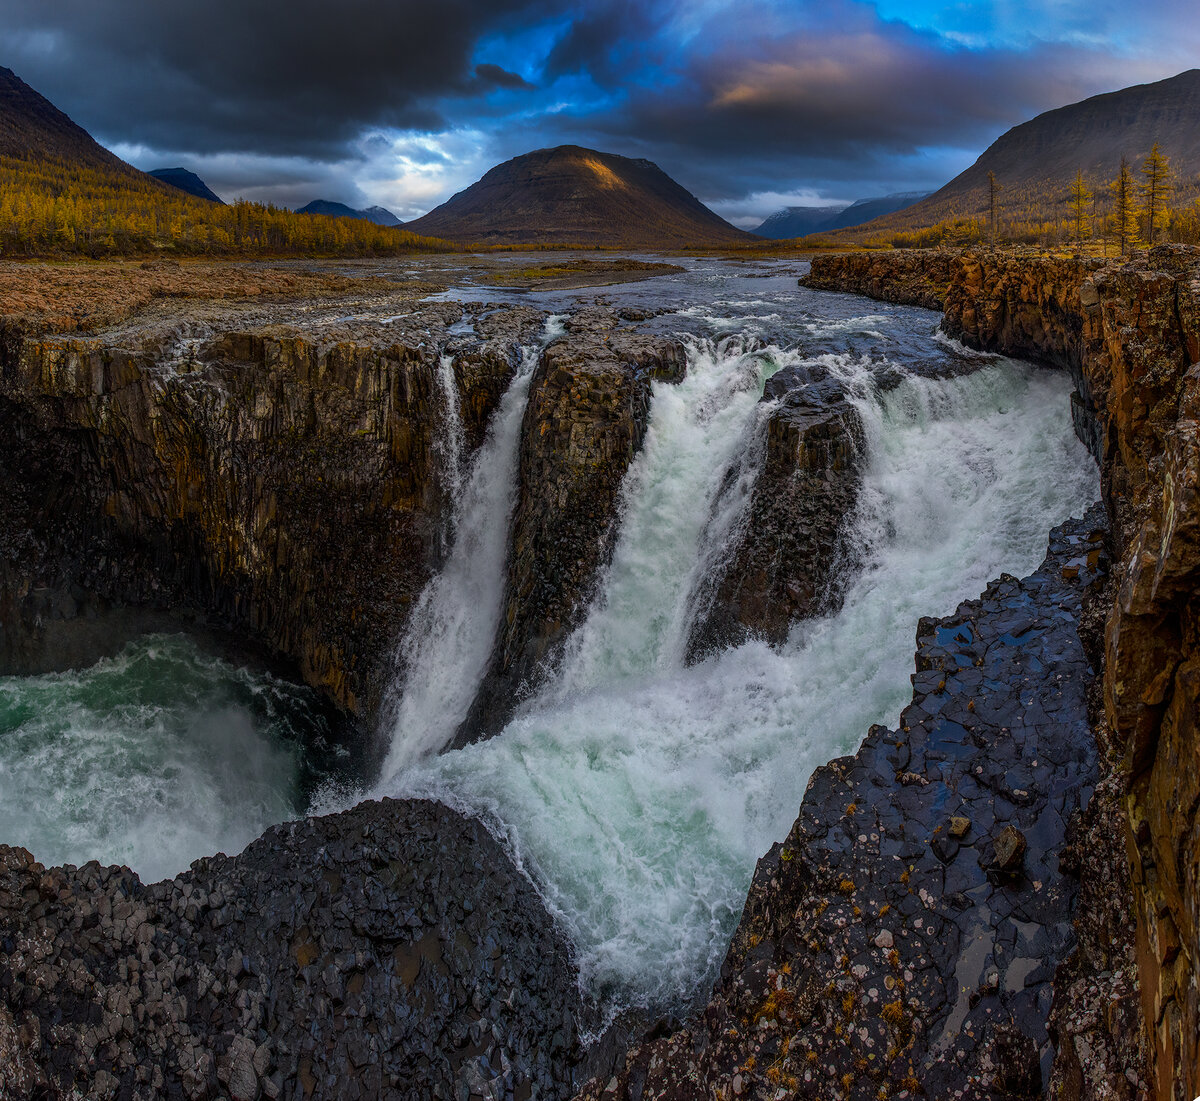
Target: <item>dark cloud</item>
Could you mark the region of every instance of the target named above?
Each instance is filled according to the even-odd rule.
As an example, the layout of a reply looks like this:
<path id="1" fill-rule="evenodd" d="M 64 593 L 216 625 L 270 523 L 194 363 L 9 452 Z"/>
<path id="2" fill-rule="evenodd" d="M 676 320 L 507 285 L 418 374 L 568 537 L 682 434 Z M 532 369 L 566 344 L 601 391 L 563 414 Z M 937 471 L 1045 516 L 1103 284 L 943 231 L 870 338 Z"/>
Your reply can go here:
<path id="1" fill-rule="evenodd" d="M 471 54 L 480 36 L 506 20 L 538 17 L 542 0 L 389 0 L 293 1 L 285 6 L 269 0 L 209 0 L 205 3 L 147 3 L 143 0 L 0 0 L 0 19 L 12 54 L 5 63 L 89 128 L 109 138 L 205 152 L 239 150 L 339 158 L 363 128 L 378 126 L 435 131 L 451 123 L 438 106 L 439 98 L 469 91 L 476 76 Z M 493 78 L 504 70 L 484 65 Z"/>
<path id="2" fill-rule="evenodd" d="M 731 202 L 755 193 L 783 194 L 813 189 L 840 198 L 942 184 L 1006 129 L 1048 108 L 1181 70 L 1200 47 L 1200 25 L 1188 17 L 1194 0 L 1142 0 L 1134 14 L 1124 0 L 968 0 L 964 3 L 887 0 L 444 0 L 345 0 L 335 7 L 326 0 L 212 0 L 205 4 L 120 0 L 0 0 L 6 64 L 100 137 L 144 165 L 191 162 L 209 167 L 228 192 L 298 203 L 310 188 L 363 205 L 370 200 L 417 213 L 473 181 L 493 163 L 533 149 L 567 141 L 652 159 L 706 201 Z M 882 18 L 881 9 L 909 20 Z"/>
<path id="3" fill-rule="evenodd" d="M 512 90 L 520 89 L 532 90 L 536 87 L 519 74 L 504 69 L 497 65 L 488 63 L 476 64 L 474 71 L 476 77 L 486 84 Z"/>

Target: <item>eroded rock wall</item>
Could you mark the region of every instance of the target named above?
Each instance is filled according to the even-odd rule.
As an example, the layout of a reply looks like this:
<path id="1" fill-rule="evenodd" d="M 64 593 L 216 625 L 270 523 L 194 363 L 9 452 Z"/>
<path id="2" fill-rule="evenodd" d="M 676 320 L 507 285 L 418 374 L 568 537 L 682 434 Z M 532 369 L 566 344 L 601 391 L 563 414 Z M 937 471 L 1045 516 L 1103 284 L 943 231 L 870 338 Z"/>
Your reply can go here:
<path id="1" fill-rule="evenodd" d="M 11 671 L 33 670 L 46 658 L 46 621 L 107 605 L 188 610 L 257 640 L 349 712 L 370 718 L 390 675 L 391 652 L 409 606 L 436 566 L 448 498 L 439 434 L 447 432 L 448 395 L 439 383 L 438 331 L 463 311 L 455 305 L 424 319 L 429 329 L 371 343 L 306 338 L 282 327 L 230 332 L 175 345 L 155 335 L 29 336 L 6 341 L 0 381 L 0 430 L 5 440 L 6 476 L 0 488 L 0 578 L 7 629 L 0 633 L 0 658 Z M 468 444 L 476 443 L 511 376 L 532 318 L 523 317 L 457 354 L 453 371 Z"/>
<path id="2" fill-rule="evenodd" d="M 1197 729 L 1200 641 L 1196 629 L 1200 585 L 1198 416 L 1200 412 L 1200 253 L 1182 246 L 1162 246 L 1125 261 L 1035 260 L 982 253 L 962 256 L 946 297 L 945 329 L 974 348 L 1026 356 L 1073 370 L 1079 387 L 1076 428 L 1100 460 L 1105 501 L 1112 519 L 1118 584 L 1107 618 L 1104 681 L 1105 720 L 1121 763 L 1117 780 L 1104 789 L 1104 798 L 1121 801 L 1128 853 L 1141 991 L 1159 1098 L 1189 1100 L 1200 1092 L 1200 733 Z M 903 294 L 922 253 L 895 256 L 897 294 Z M 841 261 L 835 257 L 813 261 L 824 283 L 835 284 Z M 890 298 L 885 259 L 878 259 L 873 293 Z M 858 286 L 857 264 L 845 264 L 847 279 Z"/>
<path id="3" fill-rule="evenodd" d="M 870 251 L 814 257 L 810 272 L 802 280 L 803 285 L 816 289 L 863 295 L 896 303 L 938 310 L 942 308 L 947 291 L 956 273 L 959 250 L 896 250 L 892 251 Z"/>
<path id="4" fill-rule="evenodd" d="M 861 486 L 864 454 L 862 421 L 840 383 L 817 368 L 786 368 L 767 381 L 762 401 L 771 405 L 749 505 L 717 574 L 706 581 L 711 590 L 703 595 L 688 648 L 693 659 L 757 636 L 775 644 L 784 642 L 794 622 L 836 610 L 843 594 L 842 572 L 849 567 L 850 554 L 842 538 Z"/>

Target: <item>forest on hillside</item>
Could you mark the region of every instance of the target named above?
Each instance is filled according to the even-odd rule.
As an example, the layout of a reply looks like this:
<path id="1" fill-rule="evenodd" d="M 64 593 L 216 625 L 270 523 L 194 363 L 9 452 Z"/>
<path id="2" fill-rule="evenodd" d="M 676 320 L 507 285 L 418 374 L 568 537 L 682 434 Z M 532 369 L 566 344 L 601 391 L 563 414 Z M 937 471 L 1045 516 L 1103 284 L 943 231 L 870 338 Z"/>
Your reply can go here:
<path id="1" fill-rule="evenodd" d="M 871 248 L 966 246 L 991 242 L 1054 249 L 1072 246 L 1096 254 L 1117 255 L 1144 244 L 1170 242 L 1200 245 L 1200 177 L 1179 177 L 1156 147 L 1141 163 L 1125 165 L 1124 180 L 1120 171 L 1111 179 L 1085 176 L 1081 170 L 1067 186 L 1057 179 L 1011 185 L 995 176 L 984 190 L 963 198 L 963 209 L 931 225 L 919 224 L 920 210 L 914 207 L 906 226 L 904 212 L 889 216 L 890 227 L 884 230 L 867 226 L 838 236 Z"/>
<path id="2" fill-rule="evenodd" d="M 223 256 L 296 255 L 337 256 L 379 256 L 412 251 L 452 251 L 453 245 L 364 220 L 299 214 L 269 205 L 243 201 L 223 206 L 194 197 L 139 174 L 123 174 L 54 158 L 31 159 L 0 156 L 0 258 L 79 256 L 94 258 L 154 254 Z"/>

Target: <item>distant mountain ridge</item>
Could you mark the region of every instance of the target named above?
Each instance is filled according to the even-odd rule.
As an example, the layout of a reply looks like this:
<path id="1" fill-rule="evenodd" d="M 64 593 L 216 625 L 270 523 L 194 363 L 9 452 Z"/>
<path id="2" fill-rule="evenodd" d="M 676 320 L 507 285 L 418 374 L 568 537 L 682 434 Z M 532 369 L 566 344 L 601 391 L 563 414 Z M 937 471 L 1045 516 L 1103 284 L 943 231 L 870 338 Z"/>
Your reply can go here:
<path id="1" fill-rule="evenodd" d="M 149 171 L 149 175 L 167 184 L 195 197 L 224 205 L 222 199 L 216 195 L 198 175 L 182 167 L 162 168 Z"/>
<path id="2" fill-rule="evenodd" d="M 850 204 L 829 207 L 795 206 L 785 208 L 772 214 L 752 232 L 759 236 L 779 240 L 805 236 L 815 233 L 853 226 L 912 205 L 931 193 L 923 191 L 900 192 L 877 198 L 860 199 Z"/>
<path id="3" fill-rule="evenodd" d="M 747 243 L 755 238 L 720 218 L 653 163 L 571 145 L 533 151 L 491 168 L 480 180 L 429 213 L 407 225 L 412 232 L 465 243 L 494 244 L 570 244 L 650 248 Z"/>
<path id="4" fill-rule="evenodd" d="M 993 172 L 1002 189 L 999 196 L 1001 215 L 1037 217 L 1064 200 L 1078 170 L 1092 189 L 1100 191 L 1117 175 L 1123 154 L 1136 168 L 1156 141 L 1169 160 L 1177 181 L 1194 181 L 1200 170 L 1200 70 L 1192 69 L 1167 79 L 1098 95 L 1042 114 L 1009 130 L 989 146 L 969 168 L 924 200 L 899 213 L 890 214 L 838 235 L 845 240 L 865 239 L 882 233 L 932 226 L 950 218 L 981 215 L 988 207 L 988 172 Z"/>
<path id="5" fill-rule="evenodd" d="M 403 222 L 387 209 L 380 206 L 374 206 L 361 210 L 357 210 L 339 202 L 321 199 L 316 199 L 297 209 L 296 213 L 305 214 L 316 214 L 334 217 L 346 217 L 370 221 L 378 225 L 395 227 L 402 226 Z"/>

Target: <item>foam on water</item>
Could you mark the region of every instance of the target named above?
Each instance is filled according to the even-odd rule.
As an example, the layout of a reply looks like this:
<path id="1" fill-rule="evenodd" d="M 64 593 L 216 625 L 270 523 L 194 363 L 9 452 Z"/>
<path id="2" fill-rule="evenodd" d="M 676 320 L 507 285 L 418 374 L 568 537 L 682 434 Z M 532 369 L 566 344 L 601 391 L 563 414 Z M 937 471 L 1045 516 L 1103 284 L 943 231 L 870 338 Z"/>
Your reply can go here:
<path id="1" fill-rule="evenodd" d="M 35 677 L 0 677 L 0 839 L 30 849 L 42 863 L 127 863 L 147 881 L 176 874 L 196 858 L 216 852 L 237 853 L 266 828 L 303 811 L 301 740 L 313 724 L 312 694 L 264 674 L 252 673 L 205 653 L 184 636 L 162 635 L 146 637 L 86 670 Z"/>
<path id="2" fill-rule="evenodd" d="M 821 359 L 847 381 L 865 421 L 870 466 L 854 528 L 869 557 L 838 615 L 799 626 L 778 651 L 753 641 L 688 669 L 680 659 L 693 571 L 706 539 L 706 511 L 738 448 L 750 445 L 763 379 L 783 361 L 800 360 L 800 353 L 727 344 L 694 347 L 684 388 L 656 387 L 650 431 L 625 487 L 621 535 L 599 597 L 559 676 L 496 739 L 424 761 L 383 781 L 382 793 L 434 796 L 485 818 L 519 856 L 578 947 L 585 979 L 613 1008 L 629 1003 L 676 1009 L 707 988 L 723 955 L 756 859 L 788 831 L 813 768 L 854 748 L 873 722 L 894 722 L 910 693 L 914 628 L 919 616 L 947 613 L 1001 572 L 1027 573 L 1042 559 L 1049 527 L 1096 499 L 1098 478 L 1066 416 L 1070 383 L 1063 377 L 1004 360 L 948 382 L 910 376 L 882 397 L 870 383 L 865 363 L 845 354 Z"/>

